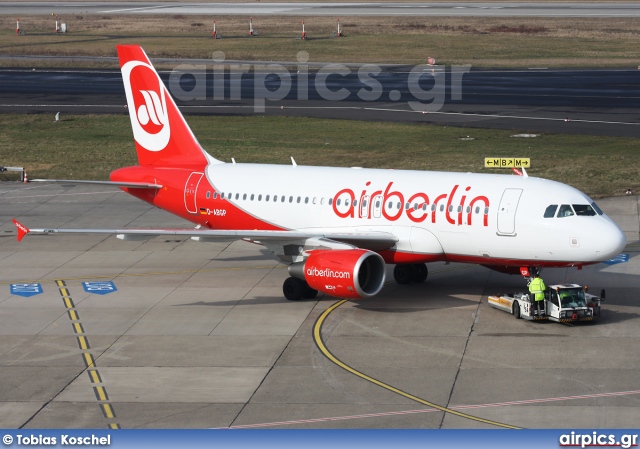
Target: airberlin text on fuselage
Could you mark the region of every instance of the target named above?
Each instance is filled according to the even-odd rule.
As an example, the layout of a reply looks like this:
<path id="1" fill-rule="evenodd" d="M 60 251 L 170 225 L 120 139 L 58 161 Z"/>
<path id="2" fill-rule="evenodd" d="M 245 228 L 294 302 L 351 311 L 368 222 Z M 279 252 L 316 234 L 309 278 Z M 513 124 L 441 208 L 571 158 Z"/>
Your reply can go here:
<path id="1" fill-rule="evenodd" d="M 476 196 L 472 198 L 468 195 L 472 186 L 467 186 L 454 203 L 454 198 L 460 186 L 455 184 L 450 192 L 437 195 L 433 197 L 433 203 L 427 194 L 422 192 L 414 193 L 405 200 L 405 195 L 399 191 L 392 190 L 393 182 L 389 182 L 384 191 L 380 190 L 368 193 L 367 189 L 363 189 L 355 206 L 356 194 L 350 189 L 346 188 L 341 190 L 334 196 L 332 204 L 334 213 L 341 218 L 371 218 L 377 201 L 381 201 L 379 211 L 373 215 L 379 217 L 380 215 L 389 221 L 396 221 L 404 214 L 412 221 L 417 223 L 424 222 L 430 216 L 431 223 L 435 223 L 439 220 L 444 220 L 453 225 L 472 225 L 473 209 L 480 206 L 482 214 L 482 226 L 488 226 L 488 215 L 485 211 L 489 206 L 489 199 L 485 196 Z M 387 207 L 388 203 L 400 204 L 400 208 Z M 466 223 L 462 220 L 466 214 Z M 366 187 L 370 186 L 371 182 L 367 182 Z M 472 199 L 467 201 L 468 196 Z"/>

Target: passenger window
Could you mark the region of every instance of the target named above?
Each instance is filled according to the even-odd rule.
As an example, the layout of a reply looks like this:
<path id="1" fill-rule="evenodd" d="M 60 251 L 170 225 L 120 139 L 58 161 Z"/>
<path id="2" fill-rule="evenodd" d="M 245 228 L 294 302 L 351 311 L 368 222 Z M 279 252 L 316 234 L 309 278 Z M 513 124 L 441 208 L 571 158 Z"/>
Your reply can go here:
<path id="1" fill-rule="evenodd" d="M 547 207 L 544 214 L 544 218 L 553 218 L 555 215 L 558 205 L 551 205 Z"/>
<path id="2" fill-rule="evenodd" d="M 484 215 L 488 215 L 489 211 L 489 208 L 487 207 L 485 207 L 484 211 Z"/>
<path id="3" fill-rule="evenodd" d="M 347 198 L 345 201 L 345 206 L 349 206 L 349 201 Z"/>
<path id="4" fill-rule="evenodd" d="M 340 206 L 341 202 L 341 199 L 338 199 L 336 203 L 337 206 Z"/>
<path id="5" fill-rule="evenodd" d="M 218 193 L 216 192 L 214 192 L 214 194 L 213 198 L 216 199 L 218 198 Z"/>
<path id="6" fill-rule="evenodd" d="M 566 217 L 575 215 L 570 205 L 561 205 L 559 209 L 557 217 L 560 218 Z"/>
<path id="7" fill-rule="evenodd" d="M 312 201 L 313 204 L 316 204 L 317 203 L 317 199 L 315 196 Z"/>
<path id="8" fill-rule="evenodd" d="M 252 202 L 254 199 L 254 194 L 251 194 L 250 199 Z"/>
<path id="9" fill-rule="evenodd" d="M 220 198 L 223 199 L 224 199 L 224 192 L 221 192 L 220 194 Z"/>
<path id="10" fill-rule="evenodd" d="M 265 201 L 268 202 L 270 198 L 270 195 L 268 195 L 265 197 Z"/>
<path id="11" fill-rule="evenodd" d="M 331 206 L 333 202 L 333 198 L 329 198 L 328 204 Z"/>
<path id="12" fill-rule="evenodd" d="M 239 198 L 239 193 L 236 193 L 235 198 L 237 201 Z"/>
<path id="13" fill-rule="evenodd" d="M 431 207 L 431 211 L 434 212 L 436 209 L 436 204 L 433 204 Z"/>
<path id="14" fill-rule="evenodd" d="M 444 210 L 444 205 L 440 205 L 440 211 L 443 212 Z"/>
<path id="15" fill-rule="evenodd" d="M 596 214 L 595 210 L 589 205 L 578 205 L 574 204 L 573 207 L 574 210 L 577 216 L 595 216 Z"/>
<path id="16" fill-rule="evenodd" d="M 322 197 L 320 201 L 320 204 L 323 205 L 324 203 L 324 198 Z"/>
<path id="17" fill-rule="evenodd" d="M 397 209 L 400 209 L 401 208 L 401 204 L 399 201 L 396 206 Z"/>
<path id="18" fill-rule="evenodd" d="M 261 193 L 258 197 L 258 201 L 261 201 L 262 200 L 262 196 Z"/>
<path id="19" fill-rule="evenodd" d="M 453 205 L 449 205 L 448 210 L 450 212 L 454 211 L 453 210 Z"/>
<path id="20" fill-rule="evenodd" d="M 293 196 L 290 196 L 289 199 L 289 203 L 292 203 L 293 201 Z"/>
<path id="21" fill-rule="evenodd" d="M 471 212 L 471 210 L 470 206 L 467 206 L 466 211 L 467 214 Z"/>
<path id="22" fill-rule="evenodd" d="M 210 191 L 207 191 L 206 195 L 206 199 L 210 199 L 211 193 L 210 195 Z"/>
<path id="23" fill-rule="evenodd" d="M 300 203 L 301 202 L 301 198 L 299 195 L 297 198 L 297 203 Z"/>
<path id="24" fill-rule="evenodd" d="M 353 207 L 356 207 L 357 205 L 357 200 L 354 200 L 353 203 Z"/>
<path id="25" fill-rule="evenodd" d="M 246 200 L 247 199 L 247 195 L 246 192 L 243 196 L 243 200 Z"/>
<path id="26" fill-rule="evenodd" d="M 283 194 L 281 197 L 281 202 L 285 202 L 285 197 Z"/>
<path id="27" fill-rule="evenodd" d="M 388 207 L 388 209 L 392 209 L 393 207 L 393 203 L 391 202 L 389 202 Z"/>
<path id="28" fill-rule="evenodd" d="M 309 197 L 305 197 L 305 204 L 308 204 L 309 200 Z"/>
<path id="29" fill-rule="evenodd" d="M 423 211 L 426 211 L 427 209 L 427 204 L 425 203 L 423 203 L 422 207 Z"/>

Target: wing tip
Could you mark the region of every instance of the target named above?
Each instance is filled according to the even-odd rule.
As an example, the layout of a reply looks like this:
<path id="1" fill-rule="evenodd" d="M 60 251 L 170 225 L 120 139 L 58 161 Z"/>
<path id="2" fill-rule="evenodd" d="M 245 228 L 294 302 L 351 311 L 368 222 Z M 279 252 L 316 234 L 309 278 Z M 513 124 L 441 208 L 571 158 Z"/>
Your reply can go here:
<path id="1" fill-rule="evenodd" d="M 17 241 L 20 242 L 30 231 L 29 229 L 14 218 L 12 221 L 16 227 L 17 229 Z"/>

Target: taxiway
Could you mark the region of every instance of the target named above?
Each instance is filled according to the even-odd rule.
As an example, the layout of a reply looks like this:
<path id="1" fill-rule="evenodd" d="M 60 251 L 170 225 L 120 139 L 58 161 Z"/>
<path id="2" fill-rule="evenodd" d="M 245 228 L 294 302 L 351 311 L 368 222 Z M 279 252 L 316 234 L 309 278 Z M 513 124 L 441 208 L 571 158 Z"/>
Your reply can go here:
<path id="1" fill-rule="evenodd" d="M 203 244 L 183 239 L 156 238 L 145 242 L 120 241 L 114 237 L 79 235 L 30 235 L 18 244 L 10 217 L 16 217 L 28 226 L 66 227 L 183 227 L 189 224 L 111 188 L 82 186 L 0 183 L 0 359 L 0 428 L 184 428 L 188 427 L 383 428 L 490 428 L 488 421 L 529 428 L 635 428 L 640 418 L 640 383 L 638 379 L 640 332 L 637 292 L 640 269 L 640 247 L 631 243 L 625 252 L 630 256 L 628 263 L 543 271 L 547 283 L 566 281 L 586 283 L 595 291 L 607 290 L 601 323 L 583 326 L 527 322 L 487 306 L 487 294 L 524 289 L 524 280 L 476 266 L 432 264 L 430 278 L 425 285 L 386 285 L 381 294 L 369 300 L 345 302 L 323 319 L 321 336 L 325 346 L 350 369 L 338 366 L 320 350 L 313 331 L 321 314 L 337 302 L 331 297 L 293 303 L 282 298 L 281 286 L 287 270 L 260 247 L 249 243 Z M 598 204 L 624 228 L 629 241 L 639 240 L 638 196 L 599 200 Z M 355 375 L 355 370 L 422 400 L 479 418 L 475 420 L 434 409 Z M 42 293 L 27 297 L 11 293 L 10 284 L 40 283 Z M 112 282 L 115 289 L 99 295 L 82 283 Z"/>

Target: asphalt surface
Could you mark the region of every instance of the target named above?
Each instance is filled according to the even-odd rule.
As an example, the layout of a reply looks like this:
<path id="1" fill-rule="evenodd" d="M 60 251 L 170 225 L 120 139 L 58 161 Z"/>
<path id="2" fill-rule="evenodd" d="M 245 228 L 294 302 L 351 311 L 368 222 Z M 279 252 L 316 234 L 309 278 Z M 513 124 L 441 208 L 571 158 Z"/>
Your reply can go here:
<path id="1" fill-rule="evenodd" d="M 487 421 L 525 428 L 636 428 L 640 418 L 640 361 L 636 355 L 640 340 L 640 317 L 637 298 L 640 256 L 638 244 L 627 247 L 629 262 L 572 269 L 547 269 L 542 273 L 548 284 L 563 282 L 588 283 L 592 292 L 607 291 L 600 323 L 575 326 L 524 321 L 487 306 L 487 295 L 526 288 L 522 277 L 500 274 L 478 266 L 431 264 L 426 285 L 387 285 L 376 298 L 342 304 L 324 319 L 321 332 L 325 346 L 348 368 L 337 367 L 318 346 L 313 331 L 320 315 L 337 302 L 330 297 L 290 303 L 281 296 L 286 269 L 257 245 L 240 242 L 229 244 L 200 244 L 187 239 L 164 238 L 126 242 L 99 235 L 30 235 L 18 244 L 10 216 L 31 227 L 185 227 L 186 222 L 110 187 L 0 183 L 0 391 L 0 428 L 202 428 L 213 427 L 286 428 L 497 428 Z M 601 208 L 622 226 L 630 242 L 639 238 L 638 196 L 598 200 Z M 42 293 L 27 297 L 11 293 L 10 284 L 39 283 Z M 356 371 L 416 397 L 420 403 L 357 376 Z M 458 416 L 433 409 L 424 401 L 472 416 Z M 84 282 L 114 282 L 111 288 L 84 286 Z"/>
<path id="2" fill-rule="evenodd" d="M 205 65 L 209 70 L 187 72 L 183 69 L 160 74 L 185 114 L 224 115 L 268 114 L 437 124 L 457 126 L 507 129 L 524 131 L 640 137 L 640 70 L 469 70 L 462 68 L 383 66 L 363 67 L 359 65 L 312 67 L 297 66 L 293 63 L 283 63 L 275 68 L 263 62 L 253 62 L 258 71 L 244 74 L 227 68 L 224 78 L 212 72 L 213 65 Z M 0 113 L 124 113 L 124 93 L 120 71 L 42 70 L 0 70 Z M 183 62 L 196 64 L 200 60 Z"/>
<path id="3" fill-rule="evenodd" d="M 412 16 L 519 17 L 619 17 L 623 18 L 640 17 L 640 6 L 636 3 L 582 3 L 578 2 L 540 3 L 533 2 L 521 3 L 508 2 L 490 3 L 481 2 L 455 3 L 440 2 L 434 3 L 342 3 L 320 2 L 298 3 L 294 2 L 280 3 L 182 3 L 160 2 L 6 2 L 2 3 L 3 14 L 16 15 L 42 14 L 43 10 L 48 12 L 55 4 L 55 12 L 60 15 L 79 14 L 164 14 L 207 15 L 283 15 L 312 16 L 327 15 L 340 17 L 353 15 Z"/>

